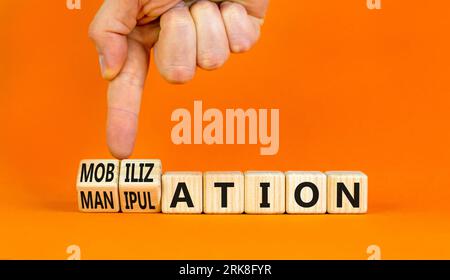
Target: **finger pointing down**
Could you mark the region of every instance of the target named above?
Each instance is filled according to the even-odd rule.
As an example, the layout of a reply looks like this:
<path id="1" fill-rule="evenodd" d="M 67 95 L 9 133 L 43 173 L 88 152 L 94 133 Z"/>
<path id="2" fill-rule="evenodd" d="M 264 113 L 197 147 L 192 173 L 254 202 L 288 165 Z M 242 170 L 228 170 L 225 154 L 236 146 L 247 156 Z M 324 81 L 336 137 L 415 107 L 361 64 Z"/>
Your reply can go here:
<path id="1" fill-rule="evenodd" d="M 124 159 L 129 157 L 132 153 L 134 147 L 138 124 L 138 117 L 140 109 L 141 97 L 147 75 L 149 59 L 149 52 L 146 47 L 129 38 L 128 43 L 128 56 L 125 64 L 122 70 L 116 78 L 110 82 L 108 92 L 107 140 L 109 148 L 112 155 L 119 159 Z"/>

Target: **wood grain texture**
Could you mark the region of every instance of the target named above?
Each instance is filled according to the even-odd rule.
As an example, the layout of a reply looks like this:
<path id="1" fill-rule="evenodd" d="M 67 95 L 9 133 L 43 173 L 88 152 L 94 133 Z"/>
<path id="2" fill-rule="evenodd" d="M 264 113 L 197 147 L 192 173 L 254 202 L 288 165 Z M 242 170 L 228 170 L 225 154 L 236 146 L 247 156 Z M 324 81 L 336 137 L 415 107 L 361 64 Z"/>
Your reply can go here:
<path id="1" fill-rule="evenodd" d="M 245 213 L 252 214 L 281 214 L 285 213 L 285 176 L 283 172 L 261 171 L 249 171 L 245 173 Z"/>
<path id="2" fill-rule="evenodd" d="M 289 214 L 319 214 L 326 213 L 327 209 L 327 193 L 326 176 L 324 173 L 316 171 L 290 171 L 286 173 L 286 212 Z"/>
<path id="3" fill-rule="evenodd" d="M 165 213 L 192 214 L 201 214 L 203 210 L 203 177 L 201 172 L 169 172 L 162 175 L 162 212 Z M 181 201 L 177 201 L 177 198 L 182 198 Z"/>
<path id="4" fill-rule="evenodd" d="M 96 160 L 82 160 L 79 166 L 77 178 L 77 184 L 78 206 L 80 211 L 85 212 L 120 212 L 120 207 L 118 191 L 119 169 L 119 160 L 104 160 L 98 159 Z"/>
<path id="5" fill-rule="evenodd" d="M 330 172 L 326 172 L 327 178 L 327 190 L 328 194 L 327 205 L 327 212 L 334 214 L 344 213 L 349 214 L 367 213 L 368 209 L 368 178 L 364 173 L 357 171 L 332 171 Z M 355 202 L 358 206 L 353 206 L 350 200 L 343 190 L 348 190 L 351 199 L 355 198 Z M 357 199 L 356 191 L 359 189 L 359 199 Z M 339 201 L 342 201 L 342 205 L 339 205 Z M 338 199 L 341 195 L 342 200 Z"/>
<path id="6" fill-rule="evenodd" d="M 141 159 L 139 160 L 125 160 L 121 161 L 119 185 L 119 193 L 122 212 L 127 213 L 133 212 L 150 213 L 154 213 L 161 212 L 161 176 L 162 168 L 161 161 L 157 159 Z"/>
<path id="7" fill-rule="evenodd" d="M 242 172 L 205 172 L 203 178 L 203 188 L 204 212 L 208 214 L 239 214 L 244 212 L 244 176 Z M 224 183 L 231 187 L 226 188 L 226 196 L 222 197 L 223 188 L 218 185 Z M 226 205 L 222 203 L 226 201 Z"/>

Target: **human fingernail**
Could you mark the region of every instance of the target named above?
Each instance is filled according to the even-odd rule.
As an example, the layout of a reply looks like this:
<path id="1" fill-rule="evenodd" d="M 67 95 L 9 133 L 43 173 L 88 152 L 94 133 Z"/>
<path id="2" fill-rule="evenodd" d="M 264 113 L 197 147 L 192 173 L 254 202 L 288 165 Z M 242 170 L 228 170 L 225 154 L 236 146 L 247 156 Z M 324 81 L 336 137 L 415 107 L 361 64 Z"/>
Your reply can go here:
<path id="1" fill-rule="evenodd" d="M 99 61 L 102 77 L 107 80 L 111 80 L 113 78 L 113 74 L 114 74 L 112 70 L 107 67 L 104 56 L 102 55 L 99 56 Z"/>

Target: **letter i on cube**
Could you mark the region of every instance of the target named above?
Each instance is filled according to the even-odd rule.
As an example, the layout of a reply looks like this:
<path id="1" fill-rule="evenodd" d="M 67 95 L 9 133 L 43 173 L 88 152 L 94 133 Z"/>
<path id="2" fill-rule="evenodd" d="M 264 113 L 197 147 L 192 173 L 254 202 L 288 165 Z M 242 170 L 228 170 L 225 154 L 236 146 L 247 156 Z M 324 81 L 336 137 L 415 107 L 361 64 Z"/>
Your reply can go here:
<path id="1" fill-rule="evenodd" d="M 168 172 L 163 175 L 161 161 L 156 159 L 148 160 L 82 160 L 79 166 L 77 180 L 78 207 L 81 212 L 127 212 L 162 213 L 207 214 L 239 214 L 243 213 L 254 214 L 320 214 L 324 213 L 337 214 L 349 214 L 368 213 L 368 176 L 361 172 L 341 171 L 322 172 L 314 171 L 264 172 L 260 171 L 238 172 Z"/>
<path id="2" fill-rule="evenodd" d="M 120 173 L 119 188 L 121 208 L 122 212 L 132 212 L 153 213 L 161 211 L 161 176 L 162 168 L 160 160 L 123 160 L 121 163 Z"/>
<path id="3" fill-rule="evenodd" d="M 245 172 L 245 213 L 252 214 L 285 214 L 285 176 L 283 172 L 273 172 L 251 171 Z"/>

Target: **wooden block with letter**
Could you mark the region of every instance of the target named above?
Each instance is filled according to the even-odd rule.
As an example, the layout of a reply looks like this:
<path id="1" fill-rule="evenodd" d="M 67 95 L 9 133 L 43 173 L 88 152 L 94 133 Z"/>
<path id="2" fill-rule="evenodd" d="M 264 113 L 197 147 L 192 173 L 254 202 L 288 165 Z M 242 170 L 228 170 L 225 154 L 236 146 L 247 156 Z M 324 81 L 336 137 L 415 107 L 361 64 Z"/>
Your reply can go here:
<path id="1" fill-rule="evenodd" d="M 203 210 L 203 178 L 201 172 L 169 172 L 162 175 L 162 213 L 170 213 L 201 214 Z"/>
<path id="2" fill-rule="evenodd" d="M 290 171 L 286 173 L 286 212 L 289 214 L 319 214 L 326 213 L 327 209 L 327 203 L 326 176 L 324 173 L 316 171 Z"/>
<path id="3" fill-rule="evenodd" d="M 80 163 L 78 172 L 77 181 L 78 205 L 80 211 L 85 212 L 119 212 L 120 207 L 118 191 L 119 171 L 119 160 L 83 160 Z"/>
<path id="4" fill-rule="evenodd" d="M 139 212 L 152 213 L 161 211 L 161 174 L 162 170 L 161 161 L 156 159 L 150 159 L 148 160 L 124 160 L 121 162 L 119 186 L 120 199 L 122 212 Z"/>
<path id="5" fill-rule="evenodd" d="M 244 212 L 244 176 L 242 172 L 205 172 L 203 178 L 203 198 L 204 202 L 203 204 L 204 212 L 208 214 L 239 214 Z"/>
<path id="6" fill-rule="evenodd" d="M 368 178 L 364 173 L 360 172 L 338 171 L 334 171 L 332 172 L 326 172 L 327 178 L 327 190 L 328 194 L 327 205 L 327 212 L 332 214 L 343 213 L 351 214 L 352 213 L 367 213 L 368 207 Z"/>
<path id="7" fill-rule="evenodd" d="M 285 174 L 282 172 L 273 172 L 251 171 L 245 172 L 245 213 L 252 214 L 281 214 L 285 213 Z"/>

